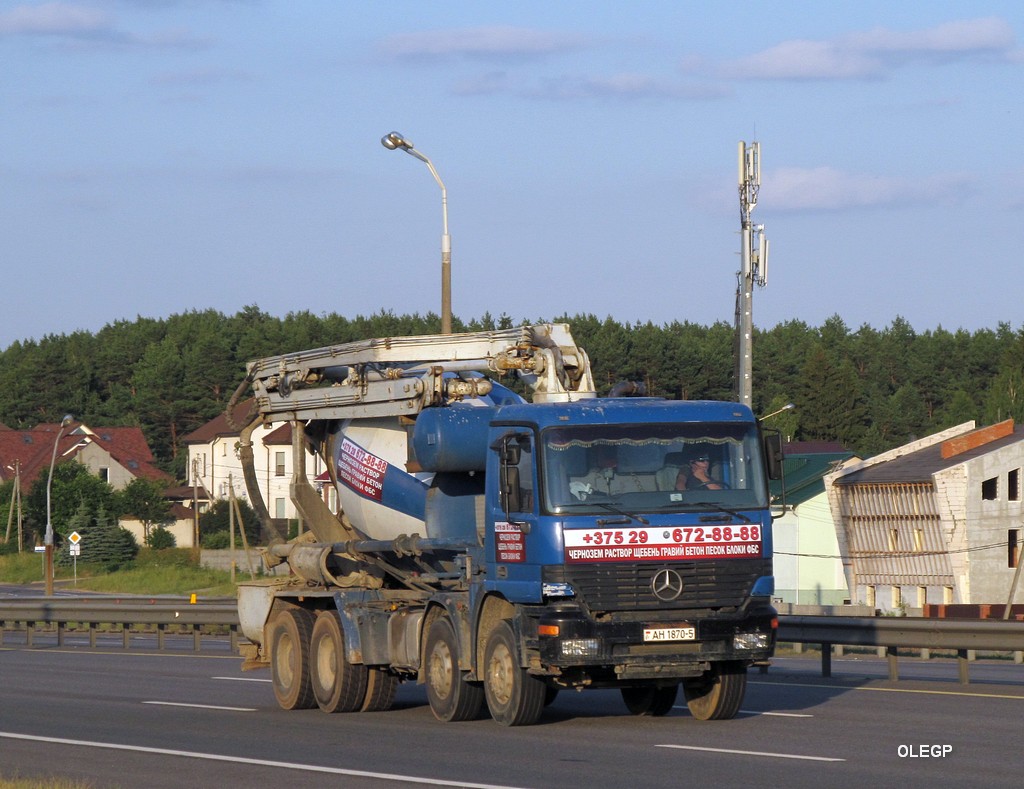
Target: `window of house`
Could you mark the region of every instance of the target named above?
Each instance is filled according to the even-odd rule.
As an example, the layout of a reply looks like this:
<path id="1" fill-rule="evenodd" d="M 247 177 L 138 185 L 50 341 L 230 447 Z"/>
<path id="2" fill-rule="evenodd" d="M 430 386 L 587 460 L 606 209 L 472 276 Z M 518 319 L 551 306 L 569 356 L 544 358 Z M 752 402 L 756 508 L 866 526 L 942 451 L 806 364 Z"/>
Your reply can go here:
<path id="1" fill-rule="evenodd" d="M 891 587 L 891 605 L 893 609 L 899 608 L 903 604 L 902 591 L 901 587 L 895 585 Z"/>
<path id="2" fill-rule="evenodd" d="M 945 586 L 943 589 L 943 604 L 949 605 L 953 603 L 954 599 L 954 591 L 953 587 L 949 586 Z"/>
<path id="3" fill-rule="evenodd" d="M 994 477 L 983 481 L 982 486 L 982 500 L 996 500 L 998 493 L 998 477 Z"/>
<path id="4" fill-rule="evenodd" d="M 1009 501 L 1020 501 L 1020 469 L 1009 470 L 1007 477 L 1007 496 Z"/>
<path id="5" fill-rule="evenodd" d="M 285 476 L 285 452 L 280 451 L 275 453 L 275 476 Z"/>
<path id="6" fill-rule="evenodd" d="M 872 608 L 876 607 L 876 587 L 872 585 L 866 586 L 866 605 Z"/>
<path id="7" fill-rule="evenodd" d="M 1019 565 L 1021 550 L 1021 529 L 1008 529 L 1008 567 L 1015 568 Z"/>
<path id="8" fill-rule="evenodd" d="M 275 518 L 286 518 L 285 505 L 286 500 L 282 497 L 283 498 L 275 498 Z"/>
<path id="9" fill-rule="evenodd" d="M 924 551 L 924 530 L 920 527 L 916 527 L 914 530 L 914 548 L 915 552 L 920 552 Z"/>
<path id="10" fill-rule="evenodd" d="M 109 482 L 109 467 L 100 467 L 98 471 L 98 475 L 101 481 L 105 482 Z"/>
<path id="11" fill-rule="evenodd" d="M 895 528 L 891 528 L 888 533 L 888 547 L 890 552 L 896 552 L 899 548 L 899 531 Z"/>
<path id="12" fill-rule="evenodd" d="M 917 608 L 923 608 L 927 603 L 927 586 L 917 586 Z"/>

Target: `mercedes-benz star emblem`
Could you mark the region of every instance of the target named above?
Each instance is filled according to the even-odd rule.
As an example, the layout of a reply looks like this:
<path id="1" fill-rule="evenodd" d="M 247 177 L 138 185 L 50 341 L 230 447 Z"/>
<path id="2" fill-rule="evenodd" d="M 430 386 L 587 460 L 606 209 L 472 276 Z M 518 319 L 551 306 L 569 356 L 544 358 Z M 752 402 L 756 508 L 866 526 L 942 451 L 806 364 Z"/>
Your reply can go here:
<path id="1" fill-rule="evenodd" d="M 656 572 L 651 581 L 651 588 L 654 596 L 660 600 L 667 602 L 673 601 L 681 596 L 683 589 L 683 582 L 679 573 L 671 569 L 661 569 Z"/>

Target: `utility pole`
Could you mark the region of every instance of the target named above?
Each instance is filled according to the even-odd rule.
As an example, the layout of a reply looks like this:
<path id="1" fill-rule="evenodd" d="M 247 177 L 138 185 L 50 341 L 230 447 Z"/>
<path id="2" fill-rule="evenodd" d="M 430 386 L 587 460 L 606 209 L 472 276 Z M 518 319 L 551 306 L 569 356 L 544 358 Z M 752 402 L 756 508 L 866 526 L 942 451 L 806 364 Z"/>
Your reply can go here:
<path id="1" fill-rule="evenodd" d="M 735 384 L 736 400 L 752 408 L 752 295 L 754 285 L 765 286 L 767 282 L 768 242 L 763 233 L 765 225 L 753 225 L 751 218 L 752 211 L 756 207 L 760 185 L 760 144 L 755 141 L 748 145 L 741 140 L 738 147 L 740 216 L 741 220 L 741 268 L 738 275 L 735 322 L 736 329 L 735 348 Z"/>

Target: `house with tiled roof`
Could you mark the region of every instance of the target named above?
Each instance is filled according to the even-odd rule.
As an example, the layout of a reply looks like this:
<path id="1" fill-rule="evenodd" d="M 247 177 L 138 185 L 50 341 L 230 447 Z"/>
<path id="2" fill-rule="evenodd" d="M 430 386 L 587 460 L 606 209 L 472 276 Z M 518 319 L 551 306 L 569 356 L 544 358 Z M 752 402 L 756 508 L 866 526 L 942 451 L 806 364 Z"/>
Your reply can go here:
<path id="1" fill-rule="evenodd" d="M 834 472 L 825 481 L 851 594 L 859 601 L 886 611 L 922 607 L 927 604 L 1005 604 L 1009 599 L 1017 565 L 1020 561 L 1023 511 L 1020 470 L 1024 467 L 1024 430 L 1009 420 L 978 430 L 971 421 Z"/>
<path id="2" fill-rule="evenodd" d="M 850 599 L 824 482 L 825 476 L 846 464 L 856 460 L 855 455 L 837 443 L 815 442 L 792 442 L 784 446 L 783 479 L 772 481 L 771 489 L 774 505 L 786 504 L 784 513 L 772 521 L 775 602 L 803 605 L 831 606 L 847 604 Z"/>
<path id="3" fill-rule="evenodd" d="M 181 439 L 188 450 L 188 471 L 210 495 L 212 499 L 227 499 L 232 489 L 236 498 L 248 500 L 241 463 L 237 451 L 239 432 L 230 426 L 223 413 Z M 296 519 L 298 515 L 289 495 L 293 464 L 292 431 L 290 423 L 277 426 L 258 426 L 252 433 L 255 473 L 261 493 L 271 518 L 278 522 L 278 528 L 286 534 L 288 520 Z M 317 456 L 306 455 L 306 471 L 310 484 L 322 487 L 316 483 L 317 476 L 326 470 L 322 460 Z M 233 412 L 234 424 L 243 424 L 251 420 L 252 399 L 237 405 Z"/>
<path id="4" fill-rule="evenodd" d="M 22 488 L 27 490 L 42 473 L 47 473 L 52 460 L 58 463 L 71 459 L 81 463 L 117 490 L 124 489 L 134 478 L 143 478 L 161 482 L 172 482 L 171 476 L 156 467 L 153 456 L 140 428 L 130 427 L 91 428 L 83 423 L 73 422 L 62 431 L 60 424 L 43 423 L 30 430 L 0 429 L 0 481 L 13 478 L 16 472 L 20 474 Z"/>
<path id="5" fill-rule="evenodd" d="M 154 458 L 140 427 L 109 427 L 93 428 L 81 422 L 73 422 L 62 429 L 59 423 L 43 423 L 30 430 L 19 430 L 0 425 L 0 482 L 18 476 L 22 491 L 26 492 L 40 477 L 49 473 L 50 464 L 71 461 L 78 462 L 116 490 L 123 490 L 133 479 L 142 478 L 164 484 L 172 482 L 173 478 L 155 465 Z M 168 526 L 182 547 L 191 545 L 191 515 L 179 507 L 172 512 L 175 520 Z M 143 527 L 128 516 L 120 523 L 142 541 Z"/>

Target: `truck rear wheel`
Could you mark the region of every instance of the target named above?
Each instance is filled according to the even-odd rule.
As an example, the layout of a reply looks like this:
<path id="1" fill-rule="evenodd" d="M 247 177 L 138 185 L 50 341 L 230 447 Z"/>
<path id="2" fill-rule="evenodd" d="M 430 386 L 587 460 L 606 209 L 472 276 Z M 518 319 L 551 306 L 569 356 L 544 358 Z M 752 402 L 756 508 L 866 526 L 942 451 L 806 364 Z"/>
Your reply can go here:
<path id="1" fill-rule="evenodd" d="M 370 667 L 367 672 L 367 685 L 364 699 L 360 711 L 365 712 L 382 712 L 391 709 L 399 679 L 382 668 Z"/>
<path id="2" fill-rule="evenodd" d="M 746 666 L 738 661 L 729 661 L 716 664 L 700 679 L 684 681 L 684 690 L 689 710 L 694 717 L 700 720 L 720 720 L 733 718 L 738 712 L 744 696 L 747 680 Z"/>
<path id="3" fill-rule="evenodd" d="M 305 609 L 287 608 L 278 613 L 271 621 L 269 628 L 269 640 L 271 669 L 273 690 L 280 707 L 287 710 L 312 708 L 316 704 L 311 685 L 308 659 L 314 620 L 313 614 Z"/>
<path id="4" fill-rule="evenodd" d="M 484 666 L 484 687 L 488 706 L 494 721 L 506 726 L 531 725 L 537 722 L 543 710 L 546 693 L 546 685 L 542 680 L 531 675 L 519 665 L 519 649 L 509 620 L 504 620 L 495 627 L 487 641 Z"/>
<path id="5" fill-rule="evenodd" d="M 320 709 L 328 713 L 357 711 L 363 706 L 367 688 L 367 668 L 363 665 L 350 663 L 346 658 L 344 633 L 337 613 L 332 610 L 323 610 L 317 616 L 312 631 L 309 661 L 311 690 Z"/>
<path id="6" fill-rule="evenodd" d="M 453 627 L 448 617 L 444 616 L 435 619 L 428 630 L 424 652 L 426 689 L 431 710 L 437 719 L 444 722 L 456 722 L 474 719 L 479 715 L 484 699 L 484 692 L 481 685 L 464 681 L 459 665 L 458 645 Z"/>
<path id="7" fill-rule="evenodd" d="M 655 686 L 625 687 L 621 689 L 623 699 L 630 713 L 637 716 L 648 716 L 659 717 L 668 714 L 671 710 L 676 700 L 678 693 L 678 683 L 668 686 Z"/>

